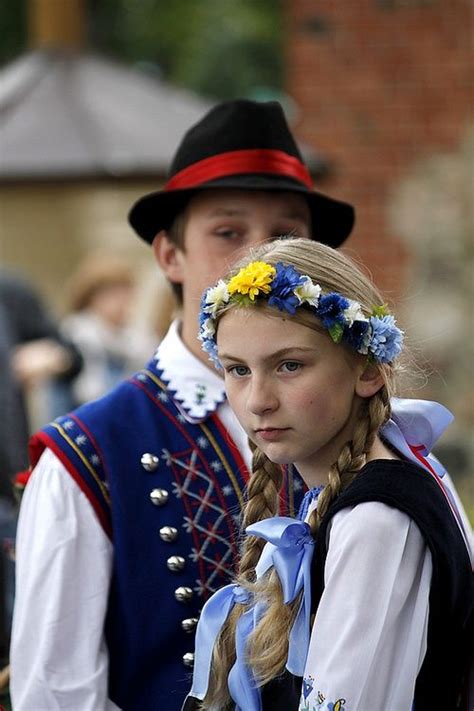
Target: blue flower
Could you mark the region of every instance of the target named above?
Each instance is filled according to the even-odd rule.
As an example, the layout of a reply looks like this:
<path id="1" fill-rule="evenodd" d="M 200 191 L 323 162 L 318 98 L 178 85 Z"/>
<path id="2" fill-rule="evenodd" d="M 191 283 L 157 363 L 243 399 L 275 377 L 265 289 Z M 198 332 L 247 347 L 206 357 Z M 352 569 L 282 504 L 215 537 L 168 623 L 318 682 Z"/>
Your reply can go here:
<path id="1" fill-rule="evenodd" d="M 269 305 L 277 307 L 281 311 L 286 311 L 293 315 L 300 303 L 300 299 L 295 295 L 295 289 L 304 283 L 305 277 L 295 270 L 292 265 L 285 265 L 279 261 L 276 266 L 276 273 L 271 283 L 271 291 L 268 301 Z"/>
<path id="2" fill-rule="evenodd" d="M 281 262 L 278 262 L 276 266 L 276 273 L 272 281 L 271 286 L 272 293 L 276 291 L 282 294 L 288 293 L 304 283 L 306 279 L 306 277 L 298 272 L 292 265 L 285 265 Z"/>
<path id="3" fill-rule="evenodd" d="M 287 311 L 289 314 L 294 315 L 296 311 L 296 308 L 301 304 L 297 296 L 293 294 L 284 297 L 280 297 L 272 294 L 268 300 L 268 305 L 277 307 L 281 311 Z"/>
<path id="4" fill-rule="evenodd" d="M 328 329 L 337 324 L 345 325 L 344 310 L 350 306 L 349 300 L 337 293 L 330 293 L 320 297 L 317 310 L 317 315 L 321 318 L 324 327 Z"/>
<path id="5" fill-rule="evenodd" d="M 202 339 L 202 347 L 201 345 L 203 351 L 207 352 L 210 358 L 216 365 L 220 366 L 220 362 L 219 362 L 216 342 L 212 338 Z"/>
<path id="6" fill-rule="evenodd" d="M 384 363 L 392 362 L 396 356 L 398 356 L 402 349 L 403 339 L 403 332 L 396 326 L 394 317 L 391 315 L 386 315 L 381 318 L 374 316 L 370 318 L 370 322 L 372 329 L 372 334 L 369 346 L 369 349 L 374 358 L 379 362 Z"/>
<path id="7" fill-rule="evenodd" d="M 200 304 L 199 319 L 199 325 L 201 326 L 203 322 L 209 318 L 209 314 L 206 311 L 206 303 L 207 291 L 206 291 L 201 298 Z"/>
<path id="8" fill-rule="evenodd" d="M 345 342 L 355 349 L 358 353 L 367 353 L 367 335 L 370 328 L 370 324 L 369 321 L 354 321 L 350 328 L 346 328 L 343 337 Z"/>

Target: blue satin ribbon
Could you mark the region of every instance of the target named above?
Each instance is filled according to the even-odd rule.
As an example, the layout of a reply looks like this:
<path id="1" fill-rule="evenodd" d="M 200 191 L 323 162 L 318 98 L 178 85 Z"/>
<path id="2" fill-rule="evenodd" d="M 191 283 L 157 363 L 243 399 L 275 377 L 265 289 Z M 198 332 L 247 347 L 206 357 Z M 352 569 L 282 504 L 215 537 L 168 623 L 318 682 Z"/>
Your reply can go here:
<path id="1" fill-rule="evenodd" d="M 434 401 L 393 398 L 391 402 L 392 410 L 392 417 L 381 430 L 383 437 L 408 459 L 421 466 L 433 476 L 433 471 L 441 480 L 447 471 L 431 451 L 434 445 L 449 424 L 453 421 L 454 417 L 450 411 L 442 405 Z M 466 527 L 457 502 L 449 486 L 440 484 L 450 504 L 472 562 L 473 556 L 471 545 L 471 532 Z"/>
<path id="2" fill-rule="evenodd" d="M 274 517 L 252 524 L 246 528 L 246 533 L 262 538 L 267 541 L 269 545 L 265 546 L 265 551 L 256 567 L 257 579 L 261 576 L 273 565 L 280 579 L 282 587 L 285 604 L 293 601 L 301 589 L 304 577 L 303 562 L 311 559 L 314 541 L 308 524 L 289 517 Z"/>
<path id="3" fill-rule="evenodd" d="M 286 668 L 294 675 L 303 676 L 310 639 L 311 589 L 311 564 L 314 548 L 314 542 L 309 525 L 305 522 L 286 517 L 274 517 L 253 524 L 246 529 L 246 533 L 260 537 L 267 541 L 266 545 L 256 569 L 257 579 L 264 575 L 272 565 L 280 580 L 285 604 L 293 602 L 300 592 L 304 590 L 299 609 L 290 633 L 288 657 Z"/>
<path id="4" fill-rule="evenodd" d="M 311 597 L 311 565 L 314 543 L 308 524 L 288 517 L 275 517 L 254 524 L 245 529 L 248 534 L 260 537 L 268 542 L 257 567 L 257 577 L 262 577 L 273 565 L 280 579 L 285 603 L 291 603 L 304 587 L 304 593 L 296 619 L 290 634 L 289 654 L 287 667 L 292 673 L 302 676 L 309 644 Z M 195 662 L 191 696 L 203 700 L 207 690 L 213 649 L 219 632 L 235 603 L 249 604 L 250 594 L 238 585 L 228 585 L 213 595 L 203 608 L 197 630 Z M 258 686 L 246 661 L 248 639 L 264 611 L 264 604 L 258 603 L 240 617 L 236 627 L 236 661 L 229 674 L 228 682 L 230 694 L 236 705 L 236 711 L 261 711 L 261 702 Z"/>
<path id="5" fill-rule="evenodd" d="M 200 700 L 204 700 L 207 690 L 213 649 L 218 635 L 230 612 L 236 603 L 247 604 L 250 599 L 249 593 L 240 586 L 235 584 L 226 586 L 218 591 L 207 601 L 202 610 L 196 634 L 196 641 L 193 682 L 190 694 Z"/>
<path id="6" fill-rule="evenodd" d="M 261 711 L 261 699 L 259 690 L 251 669 L 246 662 L 247 654 L 247 646 L 249 637 L 255 626 L 254 610 L 250 609 L 241 616 L 236 626 L 235 642 L 236 648 L 236 660 L 229 673 L 228 680 L 228 686 L 230 695 L 235 703 L 235 711 Z"/>
<path id="7" fill-rule="evenodd" d="M 418 457 L 416 457 L 410 446 L 419 448 L 420 453 L 426 460 L 439 477 L 443 477 L 446 471 L 440 462 L 430 453 L 435 443 L 454 418 L 451 412 L 441 404 L 432 401 L 396 398 L 391 399 L 392 414 L 391 418 L 381 429 L 382 436 L 396 448 L 404 457 L 429 470 Z"/>

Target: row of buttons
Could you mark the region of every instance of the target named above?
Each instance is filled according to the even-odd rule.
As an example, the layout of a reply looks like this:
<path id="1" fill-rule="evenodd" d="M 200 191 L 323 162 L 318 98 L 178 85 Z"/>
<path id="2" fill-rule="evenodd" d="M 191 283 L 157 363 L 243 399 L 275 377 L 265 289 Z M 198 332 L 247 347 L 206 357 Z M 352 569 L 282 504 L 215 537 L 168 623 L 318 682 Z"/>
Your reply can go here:
<path id="1" fill-rule="evenodd" d="M 169 495 L 168 491 L 162 488 L 155 488 L 150 493 L 150 500 L 156 506 L 164 506 L 168 501 Z M 153 472 L 159 467 L 159 459 L 156 455 L 149 453 L 144 453 L 141 458 L 141 464 L 146 471 Z M 180 572 L 185 568 L 186 562 L 184 556 L 174 555 L 167 559 L 167 566 L 170 571 L 175 572 Z M 178 529 L 172 526 L 163 526 L 159 531 L 160 538 L 165 542 L 172 543 L 178 538 Z M 194 594 L 192 588 L 185 586 L 180 586 L 175 591 L 175 598 L 178 602 L 185 603 L 190 602 Z M 181 625 L 182 629 L 189 634 L 194 632 L 198 619 L 193 617 L 182 620 Z M 183 663 L 191 668 L 194 664 L 194 653 L 188 652 L 183 655 Z"/>

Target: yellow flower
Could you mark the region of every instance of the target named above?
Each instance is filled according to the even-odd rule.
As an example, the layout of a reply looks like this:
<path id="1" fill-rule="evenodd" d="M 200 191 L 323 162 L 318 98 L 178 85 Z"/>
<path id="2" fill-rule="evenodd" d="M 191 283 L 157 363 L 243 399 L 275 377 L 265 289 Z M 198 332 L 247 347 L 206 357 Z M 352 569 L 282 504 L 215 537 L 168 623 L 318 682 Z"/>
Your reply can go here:
<path id="1" fill-rule="evenodd" d="M 247 295 L 252 301 L 261 292 L 267 294 L 271 291 L 271 282 L 276 272 L 274 267 L 262 261 L 257 261 L 249 264 L 241 269 L 229 282 L 227 286 L 229 294 L 239 293 L 243 295 Z"/>

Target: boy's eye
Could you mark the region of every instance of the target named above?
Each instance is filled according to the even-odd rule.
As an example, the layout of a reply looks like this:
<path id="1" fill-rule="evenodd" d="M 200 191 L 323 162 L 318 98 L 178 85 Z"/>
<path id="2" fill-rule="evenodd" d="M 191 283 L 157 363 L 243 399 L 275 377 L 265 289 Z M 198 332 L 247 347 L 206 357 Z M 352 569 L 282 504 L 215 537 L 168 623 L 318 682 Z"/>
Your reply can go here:
<path id="1" fill-rule="evenodd" d="M 239 231 L 233 228 L 229 227 L 227 228 L 220 228 L 215 230 L 215 234 L 225 239 L 234 239 L 238 237 L 239 237 Z"/>
<path id="2" fill-rule="evenodd" d="M 240 365 L 236 365 L 226 368 L 226 372 L 231 375 L 238 378 L 243 377 L 248 374 L 249 370 L 246 366 Z"/>
<path id="3" fill-rule="evenodd" d="M 287 237 L 298 238 L 309 238 L 309 232 L 308 227 L 304 224 L 297 223 L 299 224 L 283 225 L 278 225 L 276 229 L 273 229 L 273 234 L 272 239 L 278 239 Z"/>

